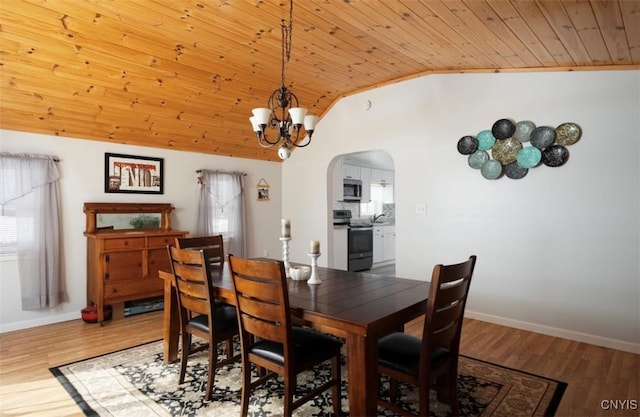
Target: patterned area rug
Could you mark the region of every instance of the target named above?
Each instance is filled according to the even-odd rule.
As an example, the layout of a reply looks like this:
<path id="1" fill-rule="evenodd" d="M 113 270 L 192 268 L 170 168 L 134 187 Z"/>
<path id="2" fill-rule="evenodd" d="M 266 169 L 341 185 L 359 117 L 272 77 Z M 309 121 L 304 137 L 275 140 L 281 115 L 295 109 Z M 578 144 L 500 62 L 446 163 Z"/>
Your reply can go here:
<path id="1" fill-rule="evenodd" d="M 162 358 L 162 340 L 136 347 L 50 369 L 87 416 L 238 416 L 240 411 L 241 365 L 237 363 L 217 369 L 212 401 L 204 401 L 204 392 L 206 387 L 207 357 L 206 351 L 194 354 L 189 361 L 185 383 L 178 386 L 179 364 L 164 365 Z M 460 357 L 458 382 L 460 409 L 463 416 L 553 416 L 566 387 L 565 383 L 514 370 L 466 357 Z M 249 412 L 250 416 L 277 416 L 282 414 L 282 380 L 277 378 L 262 388 L 254 389 Z M 331 396 L 329 390 L 315 400 L 294 411 L 294 416 L 327 416 L 331 414 Z M 301 391 L 307 390 L 330 375 L 329 363 L 317 370 L 299 375 L 298 386 Z M 435 395 L 432 391 L 431 416 L 443 417 L 450 416 L 449 407 L 435 401 Z M 400 399 L 405 407 L 415 410 L 416 391 L 408 387 L 400 387 L 407 394 Z M 346 369 L 343 365 L 342 410 L 348 412 Z M 379 408 L 380 416 L 391 416 L 395 414 Z M 219 347 L 219 354 L 224 354 L 224 347 Z M 384 381 L 382 390 L 389 386 Z"/>

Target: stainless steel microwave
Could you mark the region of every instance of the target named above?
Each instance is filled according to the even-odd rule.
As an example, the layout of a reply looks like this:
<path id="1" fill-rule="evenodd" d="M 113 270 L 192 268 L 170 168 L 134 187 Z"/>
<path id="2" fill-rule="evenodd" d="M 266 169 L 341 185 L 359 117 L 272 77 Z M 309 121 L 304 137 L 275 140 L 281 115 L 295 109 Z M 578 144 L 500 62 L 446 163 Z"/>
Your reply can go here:
<path id="1" fill-rule="evenodd" d="M 362 180 L 347 179 L 343 179 L 343 201 L 360 201 L 362 197 Z"/>

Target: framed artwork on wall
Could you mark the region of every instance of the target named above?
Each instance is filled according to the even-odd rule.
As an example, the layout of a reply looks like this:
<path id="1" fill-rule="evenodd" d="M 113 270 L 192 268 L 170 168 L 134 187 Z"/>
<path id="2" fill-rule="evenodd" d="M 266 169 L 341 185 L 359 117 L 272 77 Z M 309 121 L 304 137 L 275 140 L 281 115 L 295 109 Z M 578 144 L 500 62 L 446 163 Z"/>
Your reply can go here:
<path id="1" fill-rule="evenodd" d="M 139 156 L 110 153 L 105 153 L 105 162 L 104 189 L 105 193 L 129 193 L 152 194 L 163 194 L 163 159 Z"/>
<path id="2" fill-rule="evenodd" d="M 258 194 L 257 200 L 260 201 L 269 201 L 269 186 L 267 182 L 266 182 L 263 177 L 258 184 L 257 186 Z"/>

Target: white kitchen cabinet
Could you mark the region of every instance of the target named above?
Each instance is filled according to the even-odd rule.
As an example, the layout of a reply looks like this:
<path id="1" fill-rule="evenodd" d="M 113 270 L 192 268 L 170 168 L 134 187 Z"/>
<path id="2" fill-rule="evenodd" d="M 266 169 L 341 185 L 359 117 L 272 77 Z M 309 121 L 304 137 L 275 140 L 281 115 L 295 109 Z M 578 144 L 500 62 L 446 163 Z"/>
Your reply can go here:
<path id="1" fill-rule="evenodd" d="M 394 260 L 396 256 L 395 225 L 381 225 L 379 226 L 374 226 L 373 233 L 373 263 L 385 262 Z"/>
<path id="2" fill-rule="evenodd" d="M 361 167 L 347 164 L 343 164 L 343 169 L 342 167 L 343 174 L 343 178 L 346 179 L 353 179 L 360 180 L 361 178 Z"/>
<path id="3" fill-rule="evenodd" d="M 384 170 L 380 169 L 372 168 L 370 174 L 370 182 L 372 183 L 389 184 L 393 184 L 394 180 L 394 171 Z"/>
<path id="4" fill-rule="evenodd" d="M 384 243 L 383 230 L 383 226 L 375 226 L 373 230 L 373 263 L 383 262 L 384 258 Z"/>
<path id="5" fill-rule="evenodd" d="M 395 241 L 396 237 L 395 229 L 395 225 L 387 225 L 383 227 L 383 261 L 387 261 L 394 260 L 396 256 L 396 245 Z"/>
<path id="6" fill-rule="evenodd" d="M 361 203 L 367 203 L 371 201 L 370 177 L 371 172 L 371 168 L 365 167 L 360 167 L 360 178 L 362 182 L 362 190 Z"/>

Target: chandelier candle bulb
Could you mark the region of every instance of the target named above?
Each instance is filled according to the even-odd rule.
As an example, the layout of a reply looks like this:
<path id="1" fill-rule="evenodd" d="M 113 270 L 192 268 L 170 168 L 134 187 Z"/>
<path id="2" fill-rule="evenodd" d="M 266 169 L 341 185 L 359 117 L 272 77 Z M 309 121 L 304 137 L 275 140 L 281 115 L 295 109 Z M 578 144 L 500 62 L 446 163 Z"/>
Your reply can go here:
<path id="1" fill-rule="evenodd" d="M 313 254 L 319 254 L 320 252 L 320 245 L 319 241 L 315 240 L 312 240 L 310 243 L 310 253 Z"/>
<path id="2" fill-rule="evenodd" d="M 290 238 L 291 236 L 291 224 L 289 219 L 282 219 L 281 222 L 281 237 L 284 238 Z"/>

